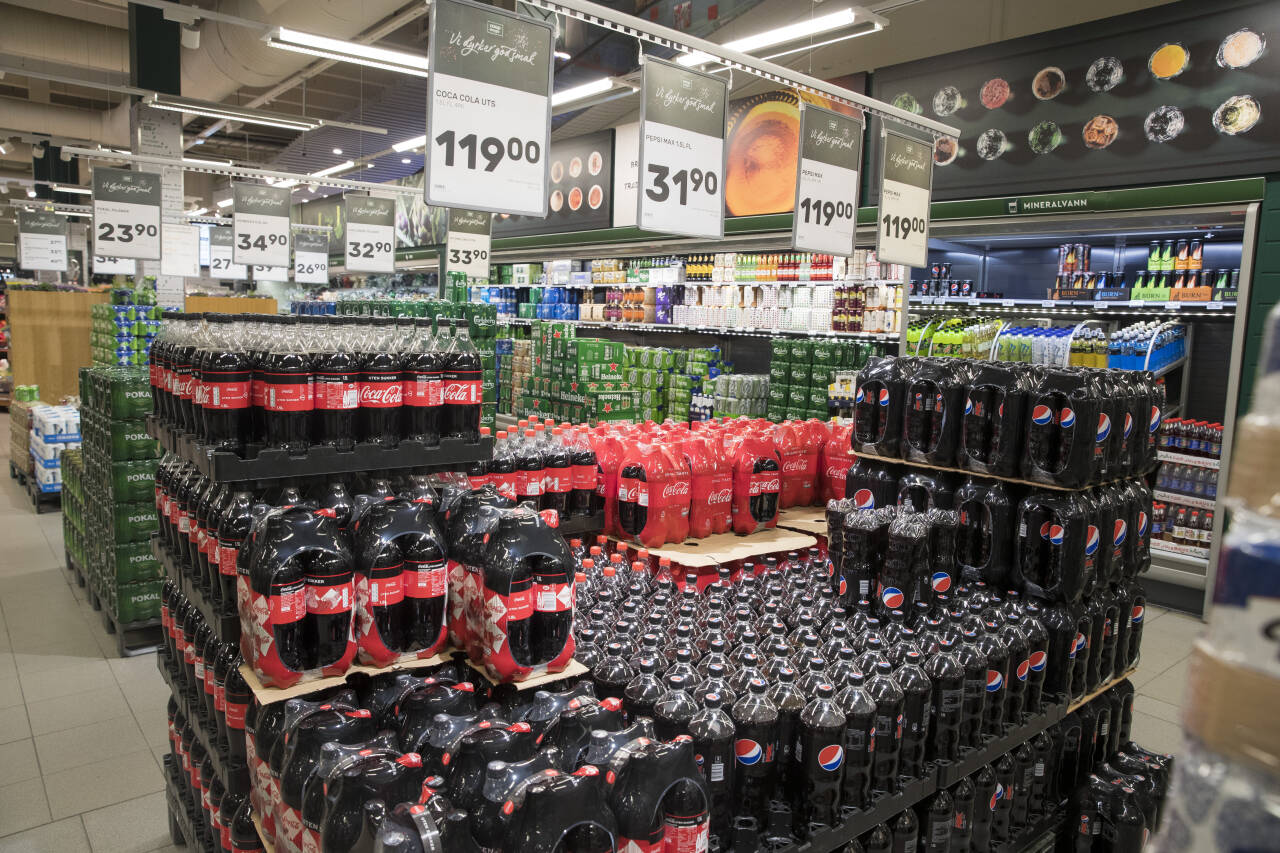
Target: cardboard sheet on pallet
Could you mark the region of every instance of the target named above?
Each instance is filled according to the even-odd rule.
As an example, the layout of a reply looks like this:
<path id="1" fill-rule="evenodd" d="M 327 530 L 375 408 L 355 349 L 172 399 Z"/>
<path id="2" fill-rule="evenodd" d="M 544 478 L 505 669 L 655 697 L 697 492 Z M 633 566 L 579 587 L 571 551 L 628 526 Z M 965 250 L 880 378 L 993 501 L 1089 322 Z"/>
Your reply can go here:
<path id="1" fill-rule="evenodd" d="M 649 549 L 651 555 L 659 559 L 666 557 L 671 559 L 674 564 L 694 568 L 701 568 L 743 560 L 778 552 L 801 551 L 817 544 L 815 537 L 809 534 L 778 527 L 743 536 L 731 533 L 718 534 L 702 539 L 690 539 L 678 544 L 668 544 L 656 549 Z M 628 541 L 629 547 L 635 544 Z"/>
<path id="2" fill-rule="evenodd" d="M 825 512 L 825 507 L 793 507 L 779 511 L 778 527 L 826 537 L 828 528 Z"/>

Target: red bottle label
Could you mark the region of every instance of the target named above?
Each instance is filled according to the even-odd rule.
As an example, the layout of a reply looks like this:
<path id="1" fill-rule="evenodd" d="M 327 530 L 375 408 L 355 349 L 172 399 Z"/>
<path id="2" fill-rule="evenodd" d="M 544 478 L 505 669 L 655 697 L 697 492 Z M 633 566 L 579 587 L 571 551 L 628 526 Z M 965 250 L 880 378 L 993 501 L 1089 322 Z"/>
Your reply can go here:
<path id="1" fill-rule="evenodd" d="M 329 411 L 353 410 L 359 407 L 359 391 L 358 374 L 351 372 L 317 373 L 315 375 L 314 395 L 315 409 Z"/>
<path id="2" fill-rule="evenodd" d="M 770 493 L 777 493 L 780 489 L 780 474 L 776 470 L 751 473 L 749 484 L 749 496 L 753 497 Z"/>
<path id="3" fill-rule="evenodd" d="M 237 565 L 240 540 L 224 540 L 219 543 L 218 564 L 220 574 L 224 576 L 234 576 L 237 572 Z"/>
<path id="4" fill-rule="evenodd" d="M 226 701 L 226 723 L 228 727 L 243 731 L 245 727 L 248 708 L 248 703 L 241 703 Z"/>
<path id="5" fill-rule="evenodd" d="M 278 593 L 272 594 L 269 598 L 269 624 L 276 625 L 288 625 L 303 620 L 307 614 L 306 595 L 302 581 L 297 581 L 279 589 Z"/>
<path id="6" fill-rule="evenodd" d="M 578 490 L 595 489 L 597 485 L 597 470 L 595 466 L 591 465 L 574 465 L 572 468 L 572 488 Z"/>
<path id="7" fill-rule="evenodd" d="M 410 375 L 403 383 L 403 402 L 405 406 L 426 407 L 437 407 L 443 405 L 444 393 L 444 385 L 441 373 L 422 373 Z"/>
<path id="8" fill-rule="evenodd" d="M 495 474 L 490 474 L 490 482 L 494 484 L 500 494 L 513 500 L 516 500 L 518 495 L 517 474 L 513 473 Z"/>
<path id="9" fill-rule="evenodd" d="M 709 822 L 707 813 L 703 812 L 697 815 L 685 816 L 666 815 L 663 853 L 706 853 L 709 845 Z"/>
<path id="10" fill-rule="evenodd" d="M 359 406 L 363 408 L 394 408 L 402 405 L 402 392 L 403 386 L 398 372 L 361 373 L 359 385 Z"/>
<path id="11" fill-rule="evenodd" d="M 477 476 L 468 476 L 470 487 L 473 491 L 481 489 L 491 481 L 488 475 L 479 475 Z"/>
<path id="12" fill-rule="evenodd" d="M 250 371 L 205 371 L 202 376 L 200 395 L 200 403 L 203 407 L 221 410 L 230 410 L 246 408 L 250 405 L 251 382 Z"/>
<path id="13" fill-rule="evenodd" d="M 482 384 L 479 377 L 479 371 L 467 371 L 449 375 L 444 379 L 443 400 L 446 405 L 475 405 L 480 403 L 482 399 Z"/>
<path id="14" fill-rule="evenodd" d="M 399 573 L 369 580 L 369 605 L 373 607 L 388 607 L 401 603 L 405 595 L 404 584 L 404 573 Z M 385 569 L 379 569 L 379 573 L 391 571 L 394 567 L 389 567 Z"/>
<path id="15" fill-rule="evenodd" d="M 536 583 L 534 587 L 536 611 L 543 613 L 557 613 L 569 611 L 573 606 L 573 589 L 571 585 L 566 583 Z"/>
<path id="16" fill-rule="evenodd" d="M 288 412 L 311 411 L 314 407 L 313 385 L 309 375 L 301 376 L 294 374 L 268 374 L 264 386 L 264 396 L 263 409 L 274 412 Z"/>
<path id="17" fill-rule="evenodd" d="M 320 615 L 331 615 L 352 611 L 354 597 L 353 585 L 351 581 L 333 585 L 308 580 L 305 586 L 306 613 Z"/>
<path id="18" fill-rule="evenodd" d="M 447 583 L 447 560 L 423 561 L 406 560 L 403 576 L 404 596 L 412 598 L 438 598 L 446 595 Z"/>
<path id="19" fill-rule="evenodd" d="M 528 619 L 533 615 L 534 607 L 532 589 L 525 589 L 513 592 L 508 596 L 500 596 L 505 609 L 508 622 Z"/>

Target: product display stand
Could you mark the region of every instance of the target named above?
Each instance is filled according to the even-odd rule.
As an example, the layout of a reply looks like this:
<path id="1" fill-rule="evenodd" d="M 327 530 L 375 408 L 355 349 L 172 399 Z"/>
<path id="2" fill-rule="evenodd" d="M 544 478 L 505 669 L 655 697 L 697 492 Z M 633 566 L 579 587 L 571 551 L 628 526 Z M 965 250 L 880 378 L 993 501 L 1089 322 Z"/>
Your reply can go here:
<path id="1" fill-rule="evenodd" d="M 776 527 L 764 529 L 748 535 L 729 533 L 717 534 L 701 539 L 689 539 L 677 544 L 666 544 L 656 549 L 648 549 L 654 559 L 669 558 L 675 565 L 689 568 L 706 568 L 781 552 L 804 550 L 817 544 L 814 536 L 792 530 Z M 627 541 L 610 537 L 615 542 Z"/>
<path id="2" fill-rule="evenodd" d="M 824 507 L 793 507 L 779 511 L 777 527 L 801 532 L 825 538 L 827 534 L 827 521 Z"/>

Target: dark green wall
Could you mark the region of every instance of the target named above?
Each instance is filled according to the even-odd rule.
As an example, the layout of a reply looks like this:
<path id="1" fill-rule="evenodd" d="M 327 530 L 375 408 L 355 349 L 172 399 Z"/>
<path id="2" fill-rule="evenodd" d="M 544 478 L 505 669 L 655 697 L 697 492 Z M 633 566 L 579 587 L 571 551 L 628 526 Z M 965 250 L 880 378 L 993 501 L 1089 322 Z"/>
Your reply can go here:
<path id="1" fill-rule="evenodd" d="M 1247 335 L 1243 354 L 1238 415 L 1248 410 L 1252 397 L 1254 377 L 1261 354 L 1267 314 L 1280 300 L 1280 174 L 1267 175 L 1265 194 L 1261 205 L 1247 319 Z"/>

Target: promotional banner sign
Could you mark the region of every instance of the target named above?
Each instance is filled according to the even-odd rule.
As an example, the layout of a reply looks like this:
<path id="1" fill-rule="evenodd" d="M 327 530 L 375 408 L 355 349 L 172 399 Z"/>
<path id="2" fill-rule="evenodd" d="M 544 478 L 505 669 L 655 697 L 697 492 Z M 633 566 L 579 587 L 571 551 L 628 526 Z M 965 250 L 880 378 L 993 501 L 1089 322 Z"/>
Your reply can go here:
<path id="1" fill-rule="evenodd" d="M 65 216 L 49 211 L 38 211 L 18 210 L 19 238 L 19 262 L 21 267 L 29 270 L 68 271 L 67 246 L 67 221 Z"/>
<path id="2" fill-rule="evenodd" d="M 801 102 L 800 118 L 800 153 L 797 172 L 792 241 L 797 250 L 848 256 L 853 254 L 864 126 L 861 120 L 817 106 Z"/>
<path id="3" fill-rule="evenodd" d="M 637 218 L 638 226 L 646 230 L 689 236 L 718 238 L 723 236 L 724 210 L 723 176 L 727 81 L 662 60 L 644 59 L 640 143 L 640 188 Z"/>
<path id="4" fill-rule="evenodd" d="M 898 263 L 917 268 L 924 268 L 928 263 L 928 237 L 933 159 L 933 145 L 886 128 L 882 133 L 881 186 L 877 235 L 877 258 L 882 263 Z"/>
<path id="5" fill-rule="evenodd" d="M 288 267 L 290 258 L 290 222 L 291 192 L 289 188 L 235 182 L 233 186 L 234 201 L 233 206 L 233 261 L 238 264 Z"/>
<path id="6" fill-rule="evenodd" d="M 360 196 L 350 196 L 345 199 L 346 232 L 345 243 L 345 266 L 348 271 L 359 272 L 394 273 L 395 221 L 395 199 Z"/>
<path id="7" fill-rule="evenodd" d="M 300 231 L 294 235 L 294 280 L 299 283 L 324 284 L 328 283 L 328 258 L 329 234 L 320 232 Z"/>
<path id="8" fill-rule="evenodd" d="M 489 276 L 492 215 L 487 212 L 470 211 L 455 209 L 450 211 L 446 248 L 446 260 L 447 272 L 465 273 L 468 278 Z"/>
<path id="9" fill-rule="evenodd" d="M 552 25 L 465 0 L 437 0 L 431 4 L 425 195 L 429 205 L 538 216 L 547 214 L 554 32 Z"/>
<path id="10" fill-rule="evenodd" d="M 94 275 L 113 275 L 117 274 L 136 275 L 136 263 L 135 259 L 94 255 L 92 262 Z"/>
<path id="11" fill-rule="evenodd" d="M 211 278 L 227 280 L 247 280 L 248 273 L 246 265 L 233 263 L 233 229 L 229 227 L 214 227 L 209 229 L 209 270 Z"/>
<path id="12" fill-rule="evenodd" d="M 161 258 L 161 224 L 162 178 L 160 174 L 103 167 L 99 166 L 93 171 L 92 202 L 94 218 L 95 250 L 105 256 L 150 260 Z"/>
<path id="13" fill-rule="evenodd" d="M 162 275 L 171 276 L 198 277 L 200 273 L 199 266 L 199 228 L 195 226 L 170 224 L 166 226 L 162 233 L 162 253 L 160 261 Z"/>

